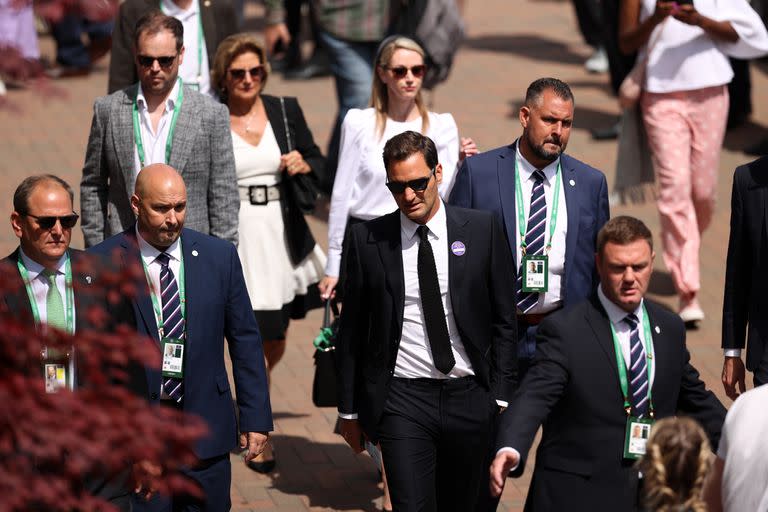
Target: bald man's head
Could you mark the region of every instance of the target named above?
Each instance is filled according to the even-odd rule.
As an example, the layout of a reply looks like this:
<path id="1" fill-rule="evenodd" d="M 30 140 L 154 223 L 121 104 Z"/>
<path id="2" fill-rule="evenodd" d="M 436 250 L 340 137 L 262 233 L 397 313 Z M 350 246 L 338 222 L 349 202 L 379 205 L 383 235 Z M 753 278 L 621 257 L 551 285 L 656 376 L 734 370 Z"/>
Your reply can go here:
<path id="1" fill-rule="evenodd" d="M 164 250 L 175 242 L 180 235 L 185 220 L 187 198 L 186 189 L 183 179 L 176 170 L 166 164 L 153 164 L 142 169 L 139 173 L 135 186 L 135 191 L 131 199 L 131 206 L 137 218 L 137 222 L 140 235 L 149 243 L 159 250 Z"/>

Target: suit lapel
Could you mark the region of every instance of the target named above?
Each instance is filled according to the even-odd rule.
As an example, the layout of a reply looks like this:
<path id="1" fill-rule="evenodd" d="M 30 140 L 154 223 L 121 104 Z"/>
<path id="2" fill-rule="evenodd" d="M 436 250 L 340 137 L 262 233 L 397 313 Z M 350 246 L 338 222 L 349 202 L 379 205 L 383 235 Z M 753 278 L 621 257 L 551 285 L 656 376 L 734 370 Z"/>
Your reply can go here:
<path id="1" fill-rule="evenodd" d="M 134 153 L 135 141 L 133 122 L 133 108 L 138 90 L 138 85 L 134 85 L 128 89 L 119 102 L 114 113 L 109 121 L 111 125 L 111 131 L 116 157 L 128 188 L 127 193 L 129 197 L 132 194 L 135 177 L 135 157 Z"/>
<path id="2" fill-rule="evenodd" d="M 591 308 L 589 308 L 586 317 L 587 321 L 594 333 L 596 341 L 604 353 L 613 372 L 618 376 L 618 370 L 613 339 L 610 326 L 610 321 L 597 296 L 594 293 L 590 298 Z"/>
<path id="3" fill-rule="evenodd" d="M 400 229 L 399 211 L 390 214 L 382 233 L 379 233 L 379 239 L 375 241 L 385 272 L 386 282 L 394 301 L 394 310 L 397 315 L 397 321 L 396 332 L 402 332 L 402 328 L 404 309 L 404 274 L 402 260 L 402 247 Z"/>
<path id="4" fill-rule="evenodd" d="M 215 54 L 216 48 L 208 48 L 208 45 L 220 40 L 217 33 L 215 20 L 213 10 L 212 3 L 208 1 L 203 2 L 199 2 L 198 5 L 203 32 L 203 39 L 206 45 L 206 52 L 209 57 L 210 68 L 214 66 L 210 56 Z M 211 87 L 215 87 L 213 83 Z"/>
<path id="5" fill-rule="evenodd" d="M 518 268 L 516 245 L 517 214 L 516 207 L 515 182 L 515 162 L 516 154 L 515 143 L 508 147 L 510 150 L 506 155 L 501 155 L 497 161 L 497 174 L 499 194 L 500 195 L 499 202 L 501 206 L 507 237 L 510 245 L 513 262 L 516 269 Z"/>
<path id="6" fill-rule="evenodd" d="M 194 320 L 199 317 L 201 318 L 205 316 L 203 311 L 198 312 L 195 308 L 197 302 L 188 300 L 189 297 L 201 297 L 203 293 L 206 293 L 203 282 L 201 282 L 201 276 L 205 275 L 205 270 L 200 258 L 198 257 L 199 253 L 197 246 L 197 241 L 190 237 L 187 230 L 183 230 L 181 238 L 184 270 L 184 281 L 185 301 L 183 305 L 185 312 L 185 328 L 187 351 L 193 348 L 191 342 L 192 336 L 190 335 L 196 331 L 196 324 Z"/>
<path id="7" fill-rule="evenodd" d="M 664 343 L 663 337 L 665 334 L 660 325 L 655 321 L 654 308 L 656 307 L 644 300 L 650 327 L 653 346 L 653 358 L 654 378 L 652 388 L 652 397 L 660 396 L 665 390 L 669 389 L 670 384 L 665 381 L 665 379 L 679 374 L 679 370 L 676 371 L 668 365 L 673 358 L 667 356 L 667 352 L 672 345 L 668 343 Z"/>
<path id="8" fill-rule="evenodd" d="M 579 217 L 579 198 L 577 190 L 579 184 L 577 179 L 575 170 L 571 164 L 570 158 L 564 155 L 560 158 L 562 174 L 562 180 L 561 185 L 564 192 L 566 205 L 567 217 L 566 245 L 565 250 L 565 271 L 563 289 L 567 292 L 568 286 L 567 281 L 569 276 L 568 267 L 568 262 L 573 261 L 574 253 L 577 245 Z"/>
<path id="9" fill-rule="evenodd" d="M 452 307 L 455 312 L 459 310 L 463 293 L 461 293 L 465 271 L 467 257 L 471 257 L 472 253 L 466 254 L 473 250 L 471 238 L 471 230 L 468 225 L 468 220 L 460 217 L 455 209 L 446 205 L 447 233 L 448 256 L 449 286 Z M 458 255 L 451 250 L 451 245 L 456 241 L 464 243 L 465 252 Z"/>
<path id="10" fill-rule="evenodd" d="M 198 102 L 198 98 L 188 86 L 184 86 L 184 96 L 182 105 L 177 120 L 173 135 L 171 154 L 168 164 L 175 169 L 183 176 L 185 166 L 190 155 L 194 148 L 194 138 L 199 131 L 198 127 L 200 122 L 198 116 L 199 107 Z"/>
<path id="11" fill-rule="evenodd" d="M 282 155 L 288 153 L 287 137 L 282 115 L 282 110 L 279 103 L 279 98 L 268 96 L 262 96 L 262 98 L 266 113 Z"/>
<path id="12" fill-rule="evenodd" d="M 131 229 L 122 236 L 121 245 L 123 249 L 122 256 L 123 259 L 122 264 L 125 269 L 135 265 L 141 266 L 142 270 L 141 276 L 138 283 L 137 294 L 135 301 L 138 314 L 137 317 L 144 323 L 146 332 L 156 341 L 159 342 L 159 338 L 157 322 L 150 294 L 149 285 L 147 281 L 138 244 L 134 230 Z"/>
<path id="13" fill-rule="evenodd" d="M 10 312 L 14 314 L 20 313 L 26 319 L 31 319 L 33 318 L 31 305 L 29 301 L 29 297 L 24 283 L 17 267 L 17 263 L 19 256 L 19 249 L 17 249 L 3 261 L 9 265 L 9 277 L 12 281 L 9 292 L 12 290 L 16 293 L 5 293 L 4 298 Z"/>
<path id="14" fill-rule="evenodd" d="M 106 304 L 96 304 L 93 290 L 91 288 L 93 281 L 92 277 L 83 267 L 84 263 L 81 262 L 82 252 L 75 250 L 70 250 L 75 308 L 76 325 L 75 326 L 76 331 L 80 331 L 91 327 L 87 313 L 91 306 L 96 305 L 102 308 L 106 308 Z"/>

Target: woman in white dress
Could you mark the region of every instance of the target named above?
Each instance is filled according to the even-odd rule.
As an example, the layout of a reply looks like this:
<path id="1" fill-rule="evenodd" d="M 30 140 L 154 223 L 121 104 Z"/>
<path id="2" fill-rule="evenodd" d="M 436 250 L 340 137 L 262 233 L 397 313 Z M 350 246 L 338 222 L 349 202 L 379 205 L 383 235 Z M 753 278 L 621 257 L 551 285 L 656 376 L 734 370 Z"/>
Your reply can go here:
<path id="1" fill-rule="evenodd" d="M 414 40 L 401 36 L 393 36 L 383 41 L 377 53 L 370 107 L 366 109 L 350 109 L 342 125 L 338 168 L 335 177 L 329 213 L 329 252 L 325 275 L 319 286 L 323 299 L 332 296 L 340 275 L 342 245 L 348 222 L 369 220 L 394 211 L 398 207 L 385 185 L 386 173 L 382 158 L 383 145 L 393 136 L 409 130 L 417 131 L 431 138 L 437 146 L 439 160 L 443 168 L 443 181 L 439 188 L 441 196 L 447 198 L 452 187 L 457 166 L 466 157 L 477 153 L 477 147 L 471 138 L 459 138 L 457 126 L 450 112 L 441 114 L 427 111 L 420 91 L 425 71 L 425 52 Z"/>
<path id="2" fill-rule="evenodd" d="M 244 33 L 228 37 L 219 45 L 213 66 L 212 79 L 222 100 L 229 108 L 240 201 L 238 250 L 251 302 L 262 336 L 267 369 L 269 373 L 284 355 L 289 319 L 304 318 L 306 310 L 321 306 L 316 288 L 327 259 L 315 243 L 293 193 L 295 184 L 292 180 L 307 179 L 316 182 L 316 175 L 324 171 L 325 160 L 315 143 L 296 99 L 261 95 L 270 72 L 263 47 L 253 35 Z M 274 456 L 269 445 L 260 457 L 248 465 L 257 472 L 270 472 L 275 466 Z"/>

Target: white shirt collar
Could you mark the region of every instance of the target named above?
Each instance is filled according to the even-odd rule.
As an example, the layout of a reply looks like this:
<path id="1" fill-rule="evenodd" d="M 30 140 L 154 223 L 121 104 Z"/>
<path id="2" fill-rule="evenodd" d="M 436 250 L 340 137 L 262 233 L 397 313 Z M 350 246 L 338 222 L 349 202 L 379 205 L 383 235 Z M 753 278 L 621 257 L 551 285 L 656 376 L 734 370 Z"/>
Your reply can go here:
<path id="1" fill-rule="evenodd" d="M 433 237 L 439 240 L 447 236 L 447 230 L 445 206 L 442 200 L 438 197 L 440 205 L 436 213 L 426 224 Z M 417 230 L 420 225 L 411 220 L 400 210 L 400 215 L 401 231 L 407 241 L 411 239 L 415 236 Z"/>
<path id="2" fill-rule="evenodd" d="M 620 324 L 629 313 L 620 308 L 606 297 L 602 289 L 602 285 L 598 284 L 598 297 L 609 318 L 609 319 L 614 326 L 620 325 Z M 632 313 L 637 317 L 639 322 L 643 320 L 643 299 L 638 306 Z"/>
<path id="3" fill-rule="evenodd" d="M 19 251 L 24 265 L 27 271 L 30 281 L 35 280 L 45 269 L 45 267 L 32 259 L 24 253 L 23 249 L 19 246 Z M 68 254 L 66 251 L 59 260 L 55 269 L 58 274 L 65 274 L 66 268 L 66 263 Z"/>
<path id="4" fill-rule="evenodd" d="M 156 260 L 159 255 L 163 252 L 169 255 L 172 260 L 181 261 L 181 236 L 175 242 L 164 251 L 159 250 L 147 242 L 141 235 L 138 229 L 138 224 L 135 229 L 140 252 L 145 265 L 148 266 Z"/>
<path id="5" fill-rule="evenodd" d="M 516 157 L 519 164 L 518 169 L 520 173 L 521 182 L 529 180 L 532 178 L 533 173 L 537 168 L 527 161 L 520 151 L 520 139 L 519 137 L 515 144 L 516 152 Z M 540 170 L 544 173 L 547 183 L 551 183 L 554 179 L 556 175 L 560 160 L 560 156 L 558 158 Z"/>
<path id="6" fill-rule="evenodd" d="M 178 19 L 183 22 L 197 14 L 199 10 L 198 2 L 194 0 L 193 1 L 188 9 L 183 9 L 178 6 L 171 0 L 161 0 L 160 5 L 162 11 L 167 15 Z"/>
<path id="7" fill-rule="evenodd" d="M 173 111 L 175 106 L 175 102 L 177 98 L 180 82 L 178 78 L 173 87 L 169 93 L 165 101 L 165 111 L 168 112 Z M 137 96 L 136 100 L 140 111 L 147 111 L 147 102 L 142 89 L 141 82 L 139 82 Z"/>

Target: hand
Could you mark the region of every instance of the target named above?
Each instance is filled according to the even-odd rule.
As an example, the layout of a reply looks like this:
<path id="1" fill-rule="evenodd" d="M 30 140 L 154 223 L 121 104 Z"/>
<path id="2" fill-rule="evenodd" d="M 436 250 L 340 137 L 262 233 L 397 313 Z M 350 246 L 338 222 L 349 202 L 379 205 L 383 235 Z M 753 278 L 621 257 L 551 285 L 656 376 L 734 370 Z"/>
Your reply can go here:
<path id="1" fill-rule="evenodd" d="M 670 15 L 674 13 L 678 10 L 678 6 L 676 2 L 672 1 L 666 1 L 660 0 L 656 2 L 654 13 L 651 16 L 656 24 L 660 23 Z"/>
<path id="2" fill-rule="evenodd" d="M 269 24 L 265 27 L 264 32 L 265 45 L 268 53 L 270 55 L 274 54 L 275 46 L 276 48 L 277 41 L 281 41 L 284 48 L 291 42 L 291 37 L 289 32 L 285 23 Z"/>
<path id="3" fill-rule="evenodd" d="M 337 285 L 339 278 L 337 277 L 325 275 L 322 279 L 318 284 L 318 288 L 320 295 L 323 300 L 329 300 L 335 298 L 335 289 Z"/>
<path id="4" fill-rule="evenodd" d="M 278 170 L 285 170 L 290 177 L 297 174 L 307 174 L 312 170 L 303 158 L 303 156 L 296 149 L 286 154 L 281 155 L 281 162 Z"/>
<path id="5" fill-rule="evenodd" d="M 519 463 L 519 455 L 515 452 L 506 450 L 497 454 L 492 463 L 490 469 L 490 491 L 492 496 L 496 497 L 500 496 L 504 488 L 505 481 L 509 471 Z"/>
<path id="6" fill-rule="evenodd" d="M 724 362 L 722 376 L 722 382 L 727 396 L 733 400 L 746 391 L 745 382 L 745 369 L 744 364 L 740 357 L 725 357 Z M 739 392 L 737 392 L 736 387 L 738 383 Z"/>
<path id="7" fill-rule="evenodd" d="M 132 471 L 133 480 L 136 484 L 134 491 L 146 500 L 150 499 L 157 489 L 154 482 L 162 476 L 163 472 L 161 467 L 151 462 L 145 460 L 133 464 Z"/>
<path id="8" fill-rule="evenodd" d="M 342 436 L 355 453 L 361 453 L 363 450 L 363 445 L 365 437 L 357 419 L 341 419 L 340 431 Z"/>
<path id="9" fill-rule="evenodd" d="M 472 156 L 478 153 L 478 148 L 473 139 L 469 138 L 461 137 L 460 141 L 459 164 L 467 157 Z"/>
<path id="10" fill-rule="evenodd" d="M 694 26 L 701 26 L 703 17 L 695 8 L 692 4 L 685 4 L 679 6 L 672 16 L 677 20 L 683 23 Z"/>
<path id="11" fill-rule="evenodd" d="M 244 451 L 247 447 L 247 451 L 244 455 L 244 460 L 246 464 L 257 457 L 264 449 L 268 440 L 269 433 L 263 432 L 244 432 L 239 434 L 239 447 Z"/>

